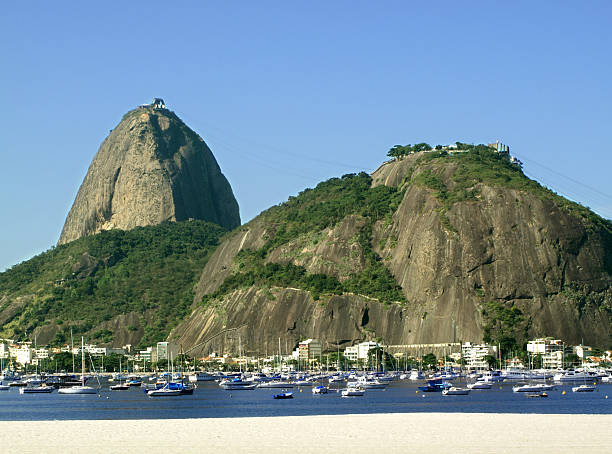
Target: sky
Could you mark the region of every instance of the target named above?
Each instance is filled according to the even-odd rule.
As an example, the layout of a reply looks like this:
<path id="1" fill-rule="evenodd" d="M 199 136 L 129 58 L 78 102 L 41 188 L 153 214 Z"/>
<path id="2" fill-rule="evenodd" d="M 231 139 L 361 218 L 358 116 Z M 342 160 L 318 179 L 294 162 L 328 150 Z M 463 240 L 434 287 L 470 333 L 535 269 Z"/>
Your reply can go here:
<path id="1" fill-rule="evenodd" d="M 460 142 L 483 143 L 498 140 L 510 145 L 512 154 L 523 160 L 525 173 L 553 190 L 591 208 L 604 217 L 612 219 L 611 143 L 609 135 L 612 118 L 612 35 L 609 31 L 612 14 L 612 3 L 606 1 L 420 2 L 308 1 L 159 2 L 150 0 L 123 2 L 9 2 L 0 13 L 0 153 L 0 272 L 55 245 L 66 217 L 90 163 L 105 137 L 127 111 L 158 96 L 207 142 L 233 188 L 244 221 L 325 179 L 353 172 L 375 170 L 393 145 L 428 141 L 431 145 Z"/>

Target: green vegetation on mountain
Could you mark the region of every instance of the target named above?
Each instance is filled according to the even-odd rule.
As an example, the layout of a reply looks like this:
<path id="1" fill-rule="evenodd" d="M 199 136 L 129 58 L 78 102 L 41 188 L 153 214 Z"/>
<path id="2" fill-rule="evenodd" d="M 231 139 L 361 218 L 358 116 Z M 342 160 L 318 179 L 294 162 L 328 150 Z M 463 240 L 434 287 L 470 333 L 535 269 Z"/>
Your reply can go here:
<path id="1" fill-rule="evenodd" d="M 349 174 L 322 182 L 313 189 L 306 189 L 296 197 L 290 197 L 288 201 L 261 214 L 269 230 L 265 245 L 257 251 L 241 251 L 236 258 L 238 271 L 226 278 L 216 292 L 206 297 L 206 301 L 217 298 L 235 289 L 253 286 L 279 286 L 299 288 L 310 291 L 316 299 L 322 294 L 341 294 L 345 292 L 357 293 L 374 298 L 386 303 L 406 301 L 401 289 L 371 246 L 372 226 L 376 221 L 394 213 L 405 193 L 402 189 L 383 186 L 371 187 L 372 178 L 362 171 L 358 174 Z M 271 250 L 294 240 L 302 235 L 332 227 L 348 216 L 356 214 L 361 216 L 367 221 L 359 232 L 357 240 L 362 250 L 366 265 L 362 271 L 351 273 L 348 280 L 340 283 L 336 277 L 320 274 L 308 274 L 304 267 L 293 265 L 266 264 L 265 260 Z"/>
<path id="2" fill-rule="evenodd" d="M 612 234 L 612 222 L 602 218 L 588 208 L 567 199 L 542 186 L 536 181 L 526 177 L 519 165 L 511 162 L 507 155 L 499 153 L 482 144 L 477 145 L 465 144 L 457 142 L 458 148 L 461 152 L 450 153 L 444 150 L 425 153 L 421 156 L 413 168 L 413 174 L 408 176 L 407 181 L 434 189 L 436 198 L 441 202 L 444 211 L 450 209 L 454 203 L 477 199 L 479 192 L 478 184 L 483 183 L 490 186 L 512 189 L 532 194 L 541 199 L 553 201 L 559 207 L 576 216 L 581 218 L 594 227 L 603 228 Z M 454 167 L 450 177 L 443 174 Z M 421 172 L 414 172 L 414 170 L 420 168 Z"/>
<path id="3" fill-rule="evenodd" d="M 483 328 L 483 338 L 485 342 L 500 346 L 503 354 L 509 353 L 515 351 L 523 350 L 520 341 L 526 341 L 528 334 L 529 322 L 521 310 L 516 307 L 511 303 L 496 301 L 491 301 L 484 304 L 481 313 L 485 322 Z"/>
<path id="4" fill-rule="evenodd" d="M 368 219 L 375 221 L 393 213 L 403 198 L 404 192 L 400 189 L 383 186 L 371 187 L 372 179 L 367 173 L 363 172 L 357 174 L 348 174 L 338 178 L 333 178 L 319 184 L 313 189 L 307 188 L 295 197 L 290 197 L 288 201 L 265 211 L 261 215 L 272 231 L 263 249 L 266 253 L 277 246 L 287 243 L 302 234 L 314 231 L 319 231 L 336 224 L 347 216 L 353 214 L 358 214 Z"/>
<path id="5" fill-rule="evenodd" d="M 138 228 L 128 231 L 116 230 L 106 231 L 53 248 L 0 274 L 0 297 L 5 296 L 0 312 L 8 308 L 15 298 L 22 295 L 32 295 L 32 301 L 13 313 L 3 321 L 0 336 L 19 338 L 52 321 L 60 326 L 53 341 L 60 344 L 70 339 L 70 330 L 75 335 L 87 334 L 91 341 L 113 342 L 113 331 L 98 326 L 120 314 L 136 312 L 142 317 L 148 312 L 152 314 L 147 323 L 141 322 L 144 330 L 143 344 L 163 340 L 171 329 L 188 313 L 193 297 L 193 288 L 202 269 L 225 230 L 218 225 L 201 221 L 186 221 Z"/>
<path id="6" fill-rule="evenodd" d="M 414 145 L 409 144 L 404 146 L 398 145 L 393 146 L 388 152 L 386 156 L 397 158 L 405 156 L 411 154 L 426 151 L 432 150 L 432 148 L 429 144 L 425 143 L 418 143 Z"/>

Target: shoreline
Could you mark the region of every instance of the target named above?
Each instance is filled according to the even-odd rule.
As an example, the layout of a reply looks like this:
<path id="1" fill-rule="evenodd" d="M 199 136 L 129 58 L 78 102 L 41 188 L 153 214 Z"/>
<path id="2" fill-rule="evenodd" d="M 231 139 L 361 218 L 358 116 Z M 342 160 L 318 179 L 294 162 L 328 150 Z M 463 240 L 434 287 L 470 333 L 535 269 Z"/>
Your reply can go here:
<path id="1" fill-rule="evenodd" d="M 610 452 L 612 445 L 612 415 L 463 413 L 388 413 L 336 415 L 226 418 L 128 420 L 0 421 L 0 431 L 4 434 L 2 448 L 5 452 L 34 453 L 65 453 L 78 452 L 99 453 L 114 452 L 147 453 L 167 452 L 172 449 L 185 453 L 198 452 L 255 452 L 278 453 L 297 452 L 336 453 L 409 452 L 434 453 L 452 449 L 454 453 L 494 453 L 516 452 L 561 453 L 576 449 L 589 453 Z"/>

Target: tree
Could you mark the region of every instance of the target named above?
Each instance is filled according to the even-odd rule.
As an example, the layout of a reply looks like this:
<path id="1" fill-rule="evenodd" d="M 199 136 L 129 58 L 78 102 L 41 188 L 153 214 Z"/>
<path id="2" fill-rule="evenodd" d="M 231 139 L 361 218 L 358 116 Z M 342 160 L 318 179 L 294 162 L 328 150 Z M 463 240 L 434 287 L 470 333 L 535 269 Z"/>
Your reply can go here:
<path id="1" fill-rule="evenodd" d="M 58 371 L 72 371 L 73 363 L 73 354 L 66 352 L 62 352 L 54 355 L 49 363 L 49 367 Z"/>
<path id="2" fill-rule="evenodd" d="M 537 354 L 532 357 L 532 366 L 530 366 L 534 369 L 538 369 L 542 368 L 543 361 L 542 360 L 542 355 L 538 354 Z"/>
<path id="3" fill-rule="evenodd" d="M 413 152 L 419 152 L 428 151 L 432 150 L 432 148 L 429 144 L 425 143 L 418 143 L 413 146 L 412 149 Z"/>
<path id="4" fill-rule="evenodd" d="M 569 366 L 576 366 L 581 364 L 581 360 L 579 356 L 573 353 L 570 353 L 565 355 L 564 360 L 564 364 L 566 367 Z"/>
<path id="5" fill-rule="evenodd" d="M 437 368 L 438 362 L 437 358 L 436 357 L 433 353 L 429 353 L 425 355 L 424 355 L 422 359 L 423 368 Z"/>
<path id="6" fill-rule="evenodd" d="M 496 357 L 491 355 L 486 355 L 485 357 L 485 361 L 486 361 L 490 369 L 494 368 L 496 367 L 498 362 Z"/>
<path id="7" fill-rule="evenodd" d="M 387 156 L 392 157 L 397 159 L 405 154 L 404 151 L 404 147 L 400 145 L 395 145 L 388 151 Z"/>

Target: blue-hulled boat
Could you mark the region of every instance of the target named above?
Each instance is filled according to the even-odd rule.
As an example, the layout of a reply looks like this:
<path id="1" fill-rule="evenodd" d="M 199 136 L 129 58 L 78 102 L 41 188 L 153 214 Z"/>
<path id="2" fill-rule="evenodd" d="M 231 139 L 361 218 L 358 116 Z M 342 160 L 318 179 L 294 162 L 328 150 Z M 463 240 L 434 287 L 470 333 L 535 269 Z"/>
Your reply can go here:
<path id="1" fill-rule="evenodd" d="M 431 379 L 433 380 L 428 380 L 426 386 L 419 386 L 418 389 L 423 392 L 442 392 L 443 390 L 451 388 L 453 386 L 448 382 L 441 379 Z"/>

